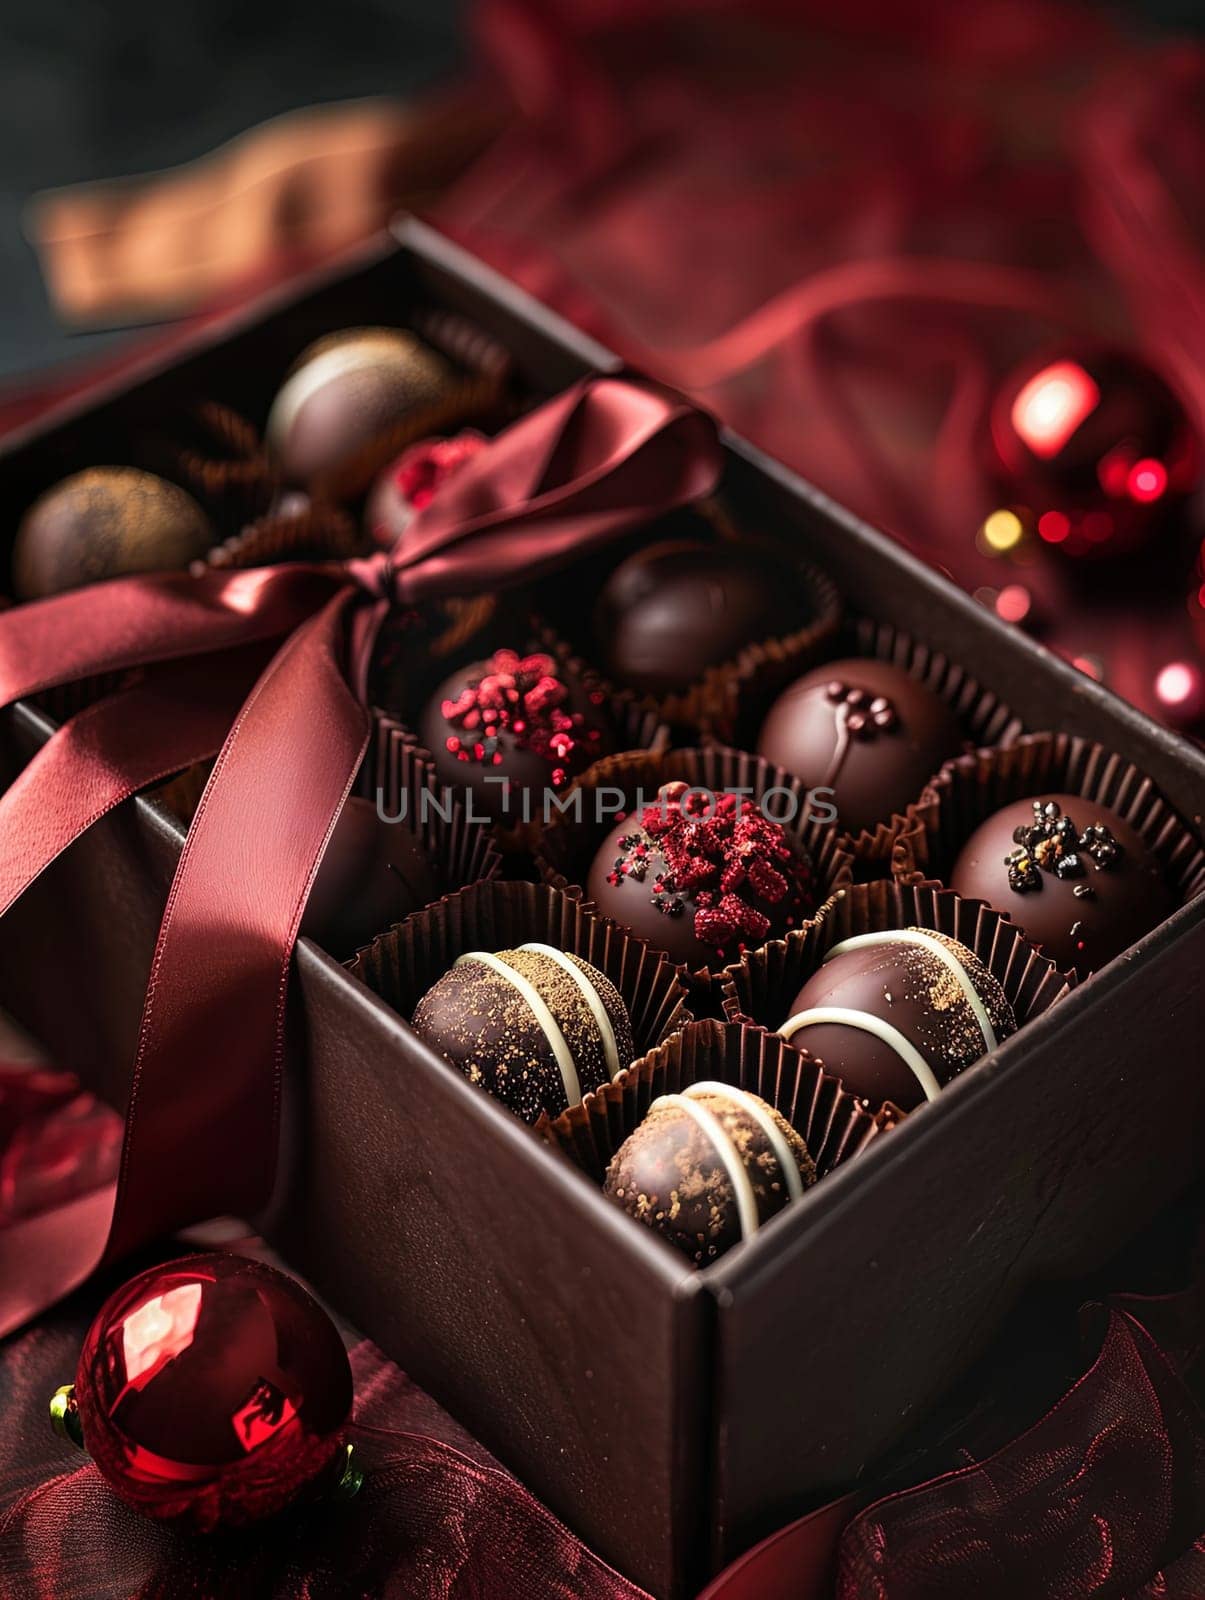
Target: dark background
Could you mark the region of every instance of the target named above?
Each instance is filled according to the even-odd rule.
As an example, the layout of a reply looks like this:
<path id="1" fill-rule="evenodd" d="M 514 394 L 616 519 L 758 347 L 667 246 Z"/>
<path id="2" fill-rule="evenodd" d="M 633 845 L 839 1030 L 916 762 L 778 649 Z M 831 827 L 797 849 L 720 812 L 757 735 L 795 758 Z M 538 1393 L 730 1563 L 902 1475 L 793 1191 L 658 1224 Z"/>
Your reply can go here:
<path id="1" fill-rule="evenodd" d="M 454 73 L 464 54 L 464 18 L 471 0 L 210 0 L 0 0 L 0 380 L 83 353 L 115 335 L 70 336 L 55 328 L 34 256 L 21 229 L 28 197 L 47 187 L 159 169 L 198 157 L 245 128 L 294 107 L 364 95 L 409 93 Z M 1123 8 L 1135 27 L 1205 30 L 1203 0 L 1132 0 Z"/>
<path id="2" fill-rule="evenodd" d="M 23 234 L 23 212 L 29 197 L 44 188 L 159 169 L 194 159 L 250 126 L 298 106 L 370 95 L 406 95 L 454 73 L 461 59 L 464 5 L 455 0 L 294 0 L 37 0 L 0 0 L 0 378 L 96 348 L 102 336 L 65 335 L 55 328 L 34 255 Z"/>

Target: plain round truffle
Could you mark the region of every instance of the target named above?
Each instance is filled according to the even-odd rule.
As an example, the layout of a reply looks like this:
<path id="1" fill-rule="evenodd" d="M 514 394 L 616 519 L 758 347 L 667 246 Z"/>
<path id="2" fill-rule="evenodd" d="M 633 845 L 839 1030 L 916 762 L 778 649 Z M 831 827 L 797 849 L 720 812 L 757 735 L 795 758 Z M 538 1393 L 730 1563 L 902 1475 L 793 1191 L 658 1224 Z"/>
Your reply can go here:
<path id="1" fill-rule="evenodd" d="M 570 674 L 553 656 L 539 651 L 525 655 L 502 648 L 487 659 L 458 669 L 435 690 L 420 716 L 419 733 L 443 784 L 470 792 L 479 815 L 512 820 L 540 820 L 545 814 L 545 791 L 556 795 L 597 758 L 613 751 L 614 743 L 605 696 Z"/>
<path id="2" fill-rule="evenodd" d="M 732 794 L 713 795 L 678 781 L 663 786 L 654 801 L 613 828 L 597 852 L 586 881 L 587 895 L 602 912 L 691 970 L 715 970 L 739 958 L 742 951 L 782 936 L 813 913 L 820 899 L 815 867 L 799 839 L 780 823 L 766 816 L 753 800 Z"/>
<path id="3" fill-rule="evenodd" d="M 953 1078 L 1017 1030 L 1014 1012 L 998 980 L 968 947 L 948 936 L 920 927 L 856 935 L 831 947 L 820 967 L 801 988 L 779 1033 L 810 1053 L 852 1093 L 876 1108 L 887 1101 L 906 1112 L 933 1098 Z"/>
<path id="4" fill-rule="evenodd" d="M 949 884 L 964 897 L 984 900 L 1007 914 L 1060 969 L 1085 976 L 1099 969 L 1168 916 L 1177 905 L 1156 857 L 1138 832 L 1116 812 L 1075 794 L 1056 793 L 1017 801 L 995 813 L 974 831 L 956 859 Z"/>
<path id="5" fill-rule="evenodd" d="M 204 557 L 215 541 L 214 529 L 200 505 L 185 490 L 165 479 L 132 467 L 101 467 L 83 470 L 53 486 L 29 508 L 18 527 L 13 554 L 13 586 L 19 599 L 33 600 L 111 578 L 171 570 L 186 570 L 193 561 Z"/>
<path id="6" fill-rule="evenodd" d="M 869 658 L 852 658 L 830 662 L 807 673 L 787 689 L 770 708 L 757 741 L 757 753 L 800 779 L 810 789 L 831 789 L 840 827 L 855 834 L 889 820 L 918 798 L 927 780 L 962 747 L 963 735 L 955 712 L 936 692 L 897 665 Z"/>
<path id="7" fill-rule="evenodd" d="M 641 693 L 664 695 L 689 689 L 712 667 L 734 660 L 745 646 L 800 630 L 815 619 L 801 585 L 792 569 L 765 552 L 742 545 L 686 539 L 659 541 L 633 553 L 610 574 L 595 607 L 594 632 L 605 668 L 614 680 Z"/>
<path id="8" fill-rule="evenodd" d="M 679 1093 L 659 1097 L 610 1162 L 603 1187 L 607 1196 L 702 1267 L 754 1233 L 813 1184 L 817 1172 L 802 1136 L 771 1104 L 754 1094 L 720 1082 L 696 1082 Z"/>
<path id="9" fill-rule="evenodd" d="M 452 388 L 452 371 L 442 357 L 409 332 L 386 327 L 352 328 L 328 335 L 309 346 L 296 361 L 272 404 L 265 434 L 274 461 L 287 480 L 300 485 L 337 470 L 365 446 L 414 413 L 438 403 Z"/>
<path id="10" fill-rule="evenodd" d="M 538 942 L 494 953 L 477 951 L 466 954 L 422 997 L 412 1019 L 415 1031 L 469 1079 L 532 1124 L 544 1113 L 556 1116 L 629 1066 L 635 1053 L 629 1015 L 623 997 L 603 972 L 574 954 Z"/>
<path id="11" fill-rule="evenodd" d="M 439 898 L 442 887 L 427 848 L 406 823 L 382 821 L 373 802 L 353 795 L 345 802 L 321 862 L 301 924 L 300 933 L 315 940 L 336 957 L 344 958 L 414 911 Z"/>

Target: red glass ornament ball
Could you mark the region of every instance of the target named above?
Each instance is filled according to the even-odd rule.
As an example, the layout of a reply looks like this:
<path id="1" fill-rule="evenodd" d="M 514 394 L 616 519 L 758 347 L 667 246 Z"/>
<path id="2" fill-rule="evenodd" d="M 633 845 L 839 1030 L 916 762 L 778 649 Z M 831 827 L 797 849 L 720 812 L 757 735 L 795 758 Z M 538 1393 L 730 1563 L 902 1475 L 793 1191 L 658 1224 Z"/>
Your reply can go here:
<path id="1" fill-rule="evenodd" d="M 105 1302 L 84 1339 L 74 1392 L 85 1447 L 114 1491 L 136 1510 L 158 1518 L 179 1519 L 201 1531 L 253 1522 L 279 1511 L 335 1462 L 354 1397 L 350 1368 L 341 1338 L 326 1313 L 294 1279 L 255 1260 L 214 1252 L 155 1267 L 135 1277 Z"/>
<path id="2" fill-rule="evenodd" d="M 1069 347 L 1023 364 L 1002 384 L 991 409 L 990 427 L 995 473 L 1010 502 L 1028 507 L 1042 541 L 1072 556 L 1116 555 L 1140 546 L 1157 530 L 1168 509 L 1192 490 L 1202 473 L 1202 442 L 1197 429 L 1174 390 L 1151 366 L 1125 350 Z"/>

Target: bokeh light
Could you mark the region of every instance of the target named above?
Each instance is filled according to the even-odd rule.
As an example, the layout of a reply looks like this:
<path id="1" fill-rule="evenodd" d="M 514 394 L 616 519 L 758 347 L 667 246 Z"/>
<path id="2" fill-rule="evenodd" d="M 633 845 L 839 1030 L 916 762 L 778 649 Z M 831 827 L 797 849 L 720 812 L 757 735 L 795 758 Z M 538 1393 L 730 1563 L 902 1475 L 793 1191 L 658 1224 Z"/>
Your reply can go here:
<path id="1" fill-rule="evenodd" d="M 981 527 L 981 540 L 988 550 L 996 554 L 1003 554 L 1014 548 L 1023 539 L 1024 527 L 1020 518 L 1011 510 L 999 509 L 988 515 Z"/>

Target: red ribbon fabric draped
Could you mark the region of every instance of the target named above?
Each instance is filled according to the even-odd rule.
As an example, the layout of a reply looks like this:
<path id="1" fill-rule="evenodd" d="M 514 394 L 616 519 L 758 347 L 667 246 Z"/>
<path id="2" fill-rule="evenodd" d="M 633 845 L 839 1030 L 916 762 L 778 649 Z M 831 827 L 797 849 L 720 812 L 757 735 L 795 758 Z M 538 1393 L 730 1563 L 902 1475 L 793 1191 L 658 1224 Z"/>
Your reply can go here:
<path id="1" fill-rule="evenodd" d="M 0 914 L 83 830 L 137 789 L 216 751 L 217 759 L 178 864 L 152 962 L 127 1111 L 123 1154 L 113 1214 L 65 1229 L 35 1260 L 0 1233 L 0 1334 L 19 1324 L 107 1261 L 164 1231 L 222 1212 L 249 1213 L 267 1197 L 274 1170 L 285 995 L 292 948 L 317 865 L 366 749 L 370 721 L 363 697 L 373 644 L 389 607 L 489 591 L 527 581 L 713 489 L 722 456 L 714 420 L 671 391 L 629 376 L 587 379 L 512 425 L 474 458 L 410 524 L 404 550 L 344 564 L 296 565 L 237 573 L 130 578 L 35 603 L 0 616 L 0 703 L 103 674 L 144 668 L 137 680 L 73 719 L 41 750 L 0 802 Z M 283 639 L 264 671 L 254 676 L 266 647 Z"/>

